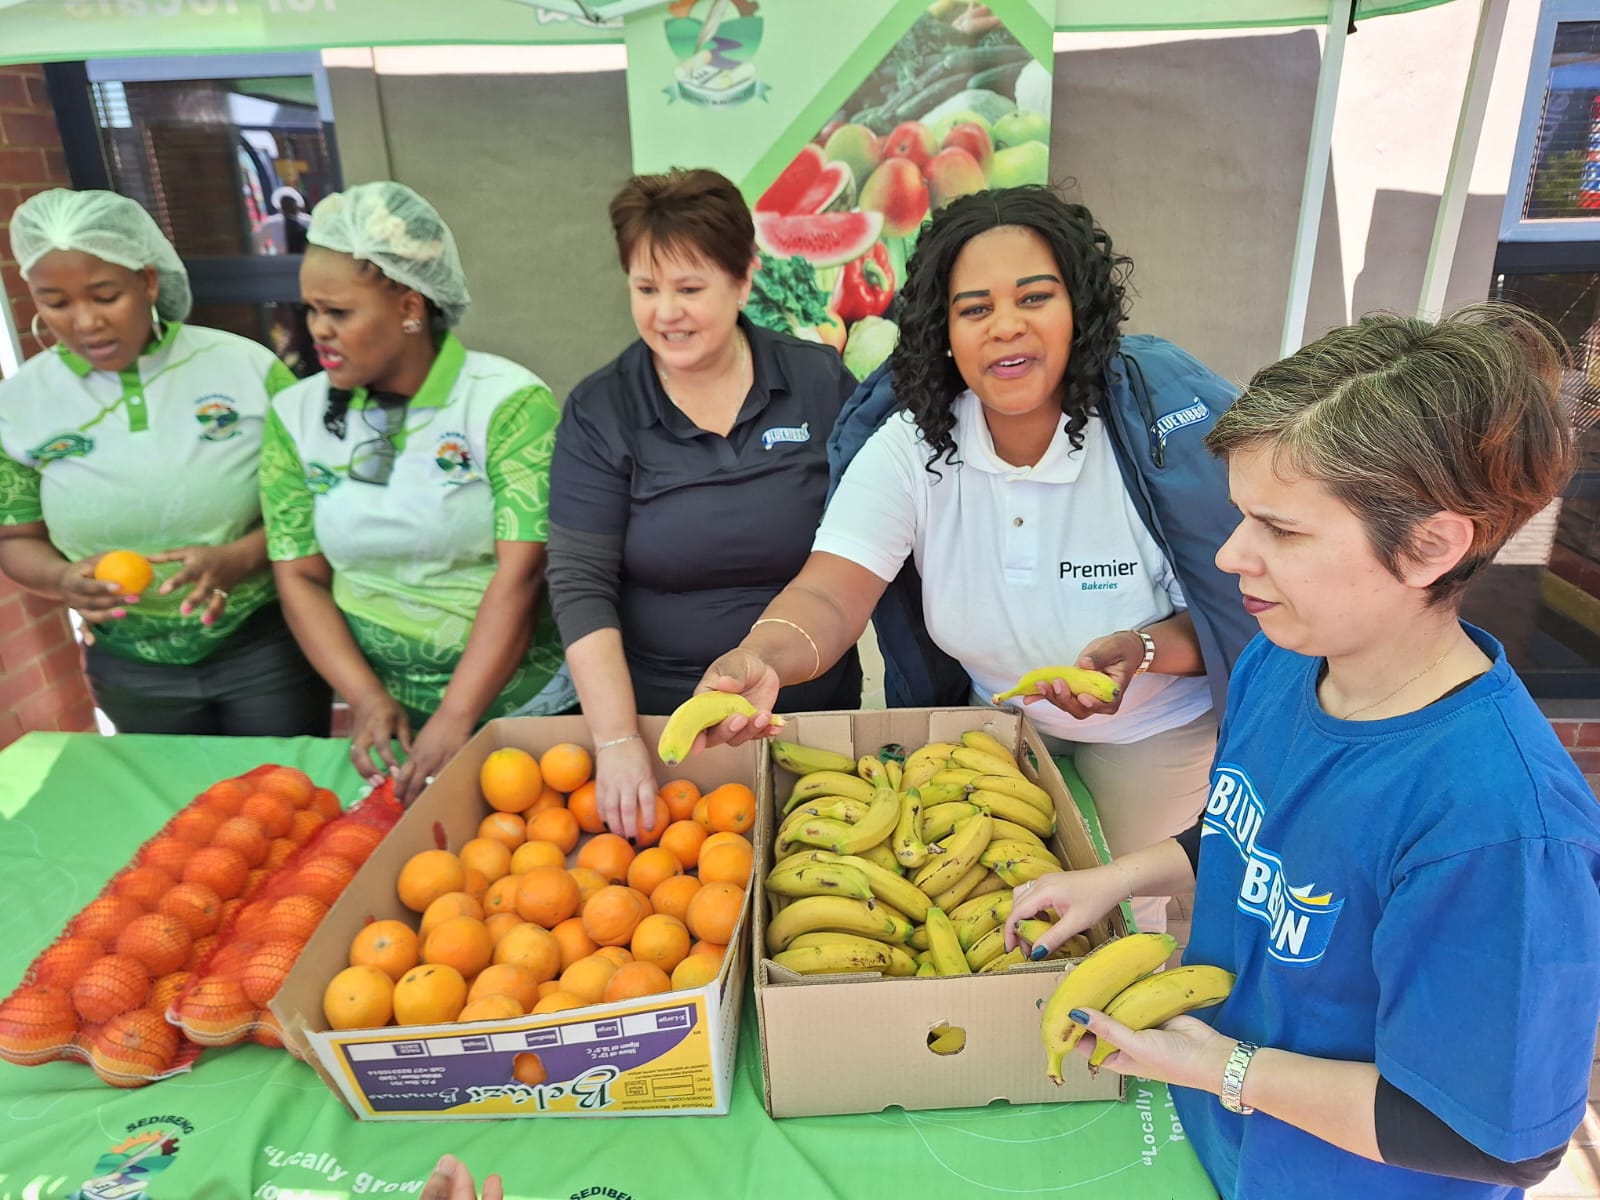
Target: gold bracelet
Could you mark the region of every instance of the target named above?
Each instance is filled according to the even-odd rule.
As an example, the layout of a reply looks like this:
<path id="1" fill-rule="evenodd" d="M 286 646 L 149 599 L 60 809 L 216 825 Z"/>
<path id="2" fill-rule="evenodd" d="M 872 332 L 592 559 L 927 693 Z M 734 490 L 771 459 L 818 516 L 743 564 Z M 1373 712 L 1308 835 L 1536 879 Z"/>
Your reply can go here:
<path id="1" fill-rule="evenodd" d="M 804 629 L 794 622 L 781 618 L 760 618 L 752 625 L 751 630 L 763 623 L 775 623 L 784 625 L 794 630 L 804 638 L 812 650 L 814 657 L 814 670 L 803 683 L 815 679 L 822 673 L 820 652 L 811 635 Z"/>

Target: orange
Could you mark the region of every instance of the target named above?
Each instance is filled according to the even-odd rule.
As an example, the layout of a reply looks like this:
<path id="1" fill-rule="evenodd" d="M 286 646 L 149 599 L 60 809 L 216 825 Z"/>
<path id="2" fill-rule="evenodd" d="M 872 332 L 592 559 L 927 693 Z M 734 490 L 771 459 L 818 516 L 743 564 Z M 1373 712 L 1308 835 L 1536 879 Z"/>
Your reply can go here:
<path id="1" fill-rule="evenodd" d="M 655 912 L 675 917 L 682 921 L 686 917 L 688 905 L 701 886 L 700 880 L 693 876 L 678 874 L 662 880 L 650 894 L 650 902 Z"/>
<path id="2" fill-rule="evenodd" d="M 524 873 L 536 866 L 550 866 L 565 867 L 566 852 L 553 842 L 542 840 L 524 841 L 512 855 L 509 866 L 510 871 L 517 874 Z"/>
<path id="3" fill-rule="evenodd" d="M 0 1007 L 0 1055 L 18 1065 L 35 1065 L 60 1057 L 60 1049 L 73 1042 L 78 1030 L 78 1018 L 66 989 L 47 985 L 36 985 L 18 989 Z"/>
<path id="4" fill-rule="evenodd" d="M 275 995 L 297 958 L 300 948 L 297 943 L 282 941 L 268 941 L 252 953 L 239 974 L 239 981 L 247 997 L 256 1004 L 263 1006 Z"/>
<path id="5" fill-rule="evenodd" d="M 200 937 L 214 932 L 220 923 L 222 901 L 214 891 L 202 885 L 194 883 L 182 883 L 174 886 L 157 904 L 157 911 L 182 922 L 192 937 Z"/>
<path id="6" fill-rule="evenodd" d="M 517 894 L 516 909 L 524 920 L 531 921 L 548 929 L 570 917 L 577 911 L 580 899 L 578 884 L 562 866 L 537 866 L 522 875 Z"/>
<path id="7" fill-rule="evenodd" d="M 579 885 L 580 893 L 580 907 L 595 892 L 608 885 L 610 881 L 603 875 L 593 869 L 585 867 L 574 867 L 569 869 L 569 873 Z"/>
<path id="8" fill-rule="evenodd" d="M 330 855 L 322 855 L 305 862 L 296 872 L 293 885 L 296 893 L 314 898 L 330 906 L 337 900 L 353 877 L 356 869 L 348 860 Z"/>
<path id="9" fill-rule="evenodd" d="M 652 827 L 646 828 L 643 814 L 640 815 L 638 830 L 635 840 L 637 847 L 654 846 L 659 842 L 665 830 L 672 822 L 670 811 L 665 801 L 658 796 L 655 800 L 655 807 Z"/>
<path id="10" fill-rule="evenodd" d="M 403 867 L 397 881 L 398 897 L 405 906 L 419 913 L 424 912 L 432 901 L 447 893 L 464 890 L 466 880 L 464 867 L 456 856 L 444 850 L 426 850 L 412 856 Z"/>
<path id="11" fill-rule="evenodd" d="M 709 799 L 703 796 L 695 805 L 691 813 L 691 819 L 711 832 L 709 814 Z"/>
<path id="12" fill-rule="evenodd" d="M 666 803 L 672 822 L 691 819 L 695 806 L 701 797 L 701 792 L 695 784 L 688 780 L 675 780 L 667 782 L 659 791 L 658 796 Z"/>
<path id="13" fill-rule="evenodd" d="M 623 837 L 612 833 L 602 833 L 591 837 L 578 851 L 576 865 L 594 870 L 615 884 L 626 880 L 628 867 L 634 856 L 634 850 Z"/>
<path id="14" fill-rule="evenodd" d="M 566 808 L 566 798 L 559 792 L 547 786 L 543 790 L 535 801 L 520 813 L 525 822 L 540 812 L 553 808 Z"/>
<path id="15" fill-rule="evenodd" d="M 527 752 L 516 748 L 506 747 L 494 751 L 485 760 L 480 769 L 480 786 L 486 801 L 492 809 L 504 812 L 522 812 L 539 797 L 543 786 L 538 762 Z"/>
<path id="16" fill-rule="evenodd" d="M 643 919 L 636 928 L 631 941 L 631 950 L 635 959 L 654 964 L 669 974 L 688 954 L 692 940 L 684 923 L 676 917 L 663 914 L 654 914 Z"/>
<path id="17" fill-rule="evenodd" d="M 318 787 L 314 791 L 309 810 L 318 812 L 327 821 L 331 821 L 340 816 L 343 810 L 337 794 L 330 789 Z"/>
<path id="18" fill-rule="evenodd" d="M 543 1000 L 547 996 L 560 991 L 560 987 L 559 978 L 541 983 L 538 987 L 539 995 L 539 1000 Z"/>
<path id="19" fill-rule="evenodd" d="M 593 780 L 575 789 L 567 799 L 567 809 L 577 818 L 581 831 L 588 833 L 599 833 L 604 831 L 605 825 L 598 809 L 597 796 L 597 785 Z"/>
<path id="20" fill-rule="evenodd" d="M 560 969 L 563 970 L 574 962 L 596 952 L 598 948 L 596 944 L 584 930 L 581 917 L 572 917 L 558 924 L 549 931 L 558 942 L 560 954 Z"/>
<path id="21" fill-rule="evenodd" d="M 537 1002 L 540 980 L 532 969 L 519 963 L 501 962 L 486 967 L 472 983 L 467 996 L 469 1004 L 487 996 L 498 995 L 511 998 L 517 1005 L 516 1011 L 508 1015 L 523 1015 Z"/>
<path id="22" fill-rule="evenodd" d="M 548 1077 L 547 1071 L 537 1053 L 529 1051 L 519 1053 L 514 1057 L 512 1075 L 516 1081 L 531 1087 L 544 1083 Z"/>
<path id="23" fill-rule="evenodd" d="M 727 783 L 706 794 L 708 820 L 711 829 L 720 832 L 748 833 L 753 827 L 756 819 L 757 801 L 754 793 L 748 786 L 738 783 Z"/>
<path id="24" fill-rule="evenodd" d="M 323 999 L 324 1015 L 331 1029 L 338 1030 L 378 1028 L 387 1025 L 394 1013 L 394 1006 L 398 985 L 390 976 L 376 966 L 355 964 L 337 973 L 326 987 Z"/>
<path id="25" fill-rule="evenodd" d="M 744 888 L 727 882 L 711 882 L 705 884 L 690 902 L 685 923 L 697 938 L 726 946 L 730 942 L 742 908 L 745 894 Z"/>
<path id="26" fill-rule="evenodd" d="M 256 790 L 253 784 L 240 778 L 221 780 L 210 787 L 197 798 L 197 802 L 226 815 L 236 815 L 244 802 Z"/>
<path id="27" fill-rule="evenodd" d="M 690 956 L 707 955 L 714 957 L 720 962 L 726 957 L 727 947 L 726 943 L 715 943 L 702 939 L 695 942 L 691 949 Z"/>
<path id="28" fill-rule="evenodd" d="M 634 960 L 634 956 L 629 949 L 619 946 L 598 947 L 593 953 L 610 961 L 615 965 L 620 967 Z"/>
<path id="29" fill-rule="evenodd" d="M 713 982 L 721 971 L 721 957 L 709 954 L 691 954 L 680 961 L 672 971 L 671 984 L 673 990 L 681 990 L 701 987 Z"/>
<path id="30" fill-rule="evenodd" d="M 672 851 L 654 845 L 640 851 L 629 866 L 627 877 L 628 885 L 650 895 L 663 880 L 683 873 L 684 867 Z"/>
<path id="31" fill-rule="evenodd" d="M 288 837 L 271 839 L 267 857 L 262 866 L 266 870 L 271 871 L 284 864 L 300 847 Z"/>
<path id="32" fill-rule="evenodd" d="M 208 887 L 225 901 L 238 897 L 243 892 L 250 869 L 249 862 L 236 850 L 220 846 L 209 846 L 198 849 L 190 858 L 183 871 L 182 881 L 198 883 Z"/>
<path id="33" fill-rule="evenodd" d="M 176 998 L 178 994 L 191 978 L 191 973 L 187 971 L 176 971 L 163 976 L 156 980 L 152 986 L 146 1002 L 147 1006 L 161 1012 L 165 1012 Z"/>
<path id="34" fill-rule="evenodd" d="M 176 815 L 167 825 L 166 832 L 171 836 L 190 845 L 208 845 L 211 835 L 227 819 L 227 815 L 217 808 L 191 805 Z"/>
<path id="35" fill-rule="evenodd" d="M 219 975 L 210 975 L 197 982 L 179 1002 L 177 1014 L 189 1039 L 204 1045 L 227 1045 L 241 1040 L 246 1026 L 256 1012 L 256 1006 L 248 999 L 237 980 Z"/>
<path id="36" fill-rule="evenodd" d="M 445 963 L 423 964 L 410 971 L 393 985 L 394 1023 L 401 1025 L 440 1023 L 454 1021 L 466 1002 L 467 984 L 456 969 Z"/>
<path id="37" fill-rule="evenodd" d="M 146 910 L 153 910 L 161 898 L 177 883 L 171 874 L 156 866 L 147 865 L 132 867 L 120 872 L 112 882 L 112 893 L 130 896 Z"/>
<path id="38" fill-rule="evenodd" d="M 137 552 L 124 549 L 108 551 L 97 562 L 93 573 L 95 579 L 115 583 L 124 595 L 140 595 L 153 581 L 154 569 L 149 560 Z"/>
<path id="39" fill-rule="evenodd" d="M 532 1014 L 543 1014 L 569 1010 L 585 1007 L 589 1003 L 582 998 L 558 989 L 541 998 L 532 1010 Z"/>
<path id="40" fill-rule="evenodd" d="M 512 856 L 511 849 L 499 840 L 479 837 L 471 839 L 461 846 L 458 856 L 466 869 L 479 871 L 485 876 L 487 885 L 509 873 Z"/>
<path id="41" fill-rule="evenodd" d="M 143 964 L 152 977 L 175 971 L 187 962 L 193 941 L 186 926 L 179 919 L 151 912 L 136 918 L 126 926 L 116 940 L 114 953 L 131 957 Z"/>
<path id="42" fill-rule="evenodd" d="M 327 906 L 312 897 L 300 895 L 290 895 L 273 903 L 267 917 L 260 930 L 260 936 L 266 940 L 282 940 L 304 944 L 316 930 L 327 910 Z"/>
<path id="43" fill-rule="evenodd" d="M 349 951 L 349 961 L 352 966 L 373 966 L 383 971 L 392 980 L 397 980 L 420 962 L 420 943 L 417 933 L 402 921 L 390 919 L 372 922 L 363 928 L 352 941 Z"/>
<path id="44" fill-rule="evenodd" d="M 480 822 L 477 832 L 479 838 L 491 838 L 500 842 L 513 851 L 525 841 L 525 822 L 514 813 L 496 811 L 491 813 Z"/>
<path id="45" fill-rule="evenodd" d="M 259 822 L 245 816 L 235 816 L 223 823 L 212 836 L 211 846 L 235 849 L 252 868 L 262 866 L 269 855 L 271 839 Z"/>
<path id="46" fill-rule="evenodd" d="M 564 970 L 560 978 L 561 990 L 579 997 L 586 1003 L 591 1004 L 599 1002 L 612 975 L 620 968 L 609 959 L 593 954 L 577 961 Z"/>
<path id="47" fill-rule="evenodd" d="M 167 1023 L 162 1013 L 151 1008 L 141 1008 L 120 1015 L 109 1022 L 95 1035 L 90 1047 L 90 1065 L 97 1075 L 115 1086 L 137 1086 L 172 1067 L 179 1051 L 180 1035 L 175 1027 Z"/>
<path id="48" fill-rule="evenodd" d="M 489 886 L 481 901 L 481 907 L 487 919 L 502 914 L 516 914 L 516 895 L 521 882 L 521 874 L 512 874 L 501 877 Z"/>
<path id="49" fill-rule="evenodd" d="M 625 945 L 630 941 L 635 928 L 646 915 L 646 902 L 640 899 L 639 894 L 626 887 L 608 886 L 591 897 L 583 906 L 582 919 L 584 932 L 599 945 Z"/>
<path id="50" fill-rule="evenodd" d="M 304 772 L 292 767 L 277 766 L 254 777 L 253 781 L 258 792 L 276 795 L 288 800 L 296 810 L 309 809 L 313 803 L 317 789 L 310 777 Z"/>
<path id="51" fill-rule="evenodd" d="M 281 837 L 288 834 L 293 824 L 295 811 L 293 804 L 283 797 L 263 792 L 257 792 L 245 800 L 240 810 L 240 816 L 257 822 L 270 838 Z"/>
<path id="52" fill-rule="evenodd" d="M 561 849 L 563 855 L 570 853 L 576 846 L 580 833 L 578 818 L 565 808 L 550 808 L 539 812 L 527 820 L 527 837 L 529 841 L 544 841 L 553 843 Z"/>
<path id="53" fill-rule="evenodd" d="M 478 900 L 465 891 L 447 893 L 432 902 L 422 916 L 418 929 L 419 937 L 425 942 L 430 932 L 445 920 L 466 916 L 481 921 L 486 912 Z"/>
<path id="54" fill-rule="evenodd" d="M 105 953 L 101 943 L 89 937 L 70 935 L 60 939 L 35 960 L 32 974 L 35 983 L 69 989 L 83 970 Z"/>
<path id="55" fill-rule="evenodd" d="M 319 840 L 318 852 L 348 859 L 357 866 L 363 863 L 384 836 L 384 831 L 371 825 L 340 821 Z"/>
<path id="56" fill-rule="evenodd" d="M 268 868 L 263 866 L 248 872 L 245 885 L 240 895 L 247 897 L 253 895 L 258 888 L 263 884 L 270 872 Z"/>
<path id="57" fill-rule="evenodd" d="M 268 901 L 241 903 L 230 927 L 231 941 L 254 941 L 261 932 L 271 911 L 271 905 Z"/>
<path id="58" fill-rule="evenodd" d="M 511 997 L 501 994 L 488 994 L 467 1002 L 455 1018 L 457 1022 L 496 1021 L 511 1019 L 524 1015 L 527 1010 Z"/>
<path id="59" fill-rule="evenodd" d="M 654 910 L 647 894 L 638 888 L 626 887 L 626 889 L 634 895 L 641 909 L 641 918 L 653 914 Z"/>
<path id="60" fill-rule="evenodd" d="M 137 859 L 138 865 L 154 867 L 161 870 L 174 879 L 181 874 L 183 866 L 194 846 L 172 835 L 164 835 L 151 840 L 140 852 Z"/>
<path id="61" fill-rule="evenodd" d="M 592 758 L 588 750 L 574 743 L 562 743 L 547 749 L 539 758 L 539 768 L 545 784 L 564 793 L 571 793 L 590 779 L 593 767 Z"/>
<path id="62" fill-rule="evenodd" d="M 454 968 L 465 980 L 474 977 L 493 961 L 495 947 L 491 936 L 481 920 L 468 916 L 458 916 L 443 920 L 424 937 L 422 961 L 428 964 L 443 964 Z"/>
<path id="63" fill-rule="evenodd" d="M 68 927 L 73 934 L 91 939 L 104 945 L 113 942 L 130 921 L 144 912 L 143 907 L 132 897 L 111 894 L 100 896 L 88 903 Z"/>
<path id="64" fill-rule="evenodd" d="M 603 1002 L 614 1002 L 668 992 L 671 987 L 670 977 L 662 968 L 650 962 L 636 961 L 617 969 L 607 983 L 602 996 Z"/>
<path id="65" fill-rule="evenodd" d="M 737 884 L 742 888 L 749 881 L 753 860 L 753 850 L 749 842 L 738 834 L 725 832 L 711 835 L 702 845 L 698 865 L 698 873 L 703 883 L 726 882 Z"/>
<path id="66" fill-rule="evenodd" d="M 106 1021 L 119 1014 L 142 1005 L 148 995 L 151 980 L 147 969 L 140 960 L 126 955 L 107 955 L 90 964 L 71 986 L 72 1004 L 84 1020 L 93 1023 Z"/>
<path id="67" fill-rule="evenodd" d="M 525 922 L 513 910 L 496 913 L 485 918 L 484 922 L 496 947 L 508 932 Z"/>
<path id="68" fill-rule="evenodd" d="M 518 966 L 528 971 L 536 983 L 555 978 L 563 965 L 563 952 L 561 943 L 552 932 L 530 922 L 520 922 L 516 927 L 508 931 L 493 948 L 492 964 Z"/>
<path id="69" fill-rule="evenodd" d="M 295 810 L 290 827 L 285 837 L 295 846 L 305 845 L 329 820 L 320 813 L 311 809 Z"/>
<path id="70" fill-rule="evenodd" d="M 686 872 L 696 868 L 703 843 L 709 835 L 704 827 L 692 820 L 676 820 L 665 829 L 659 842 L 660 846 L 672 852 Z"/>
<path id="71" fill-rule="evenodd" d="M 481 871 L 474 867 L 464 867 L 464 880 L 462 890 L 480 900 L 486 895 L 490 882 L 489 878 Z"/>

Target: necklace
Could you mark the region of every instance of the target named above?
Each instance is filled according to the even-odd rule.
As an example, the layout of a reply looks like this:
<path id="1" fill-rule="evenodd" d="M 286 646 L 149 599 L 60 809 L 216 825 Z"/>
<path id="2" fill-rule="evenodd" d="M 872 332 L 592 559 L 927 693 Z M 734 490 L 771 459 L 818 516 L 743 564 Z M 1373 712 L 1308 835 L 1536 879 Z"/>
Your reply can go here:
<path id="1" fill-rule="evenodd" d="M 748 387 L 744 381 L 744 370 L 750 351 L 749 344 L 741 330 L 735 329 L 735 359 L 731 373 L 741 404 Z M 658 363 L 656 364 L 658 378 L 667 397 L 679 410 L 684 410 L 684 404 L 674 392 L 669 382 L 671 374 Z"/>
<path id="2" fill-rule="evenodd" d="M 1348 720 L 1355 715 L 1381 705 L 1430 672 L 1446 659 L 1455 650 L 1453 645 L 1420 671 L 1406 680 L 1393 690 L 1377 700 L 1350 710 L 1338 719 Z"/>

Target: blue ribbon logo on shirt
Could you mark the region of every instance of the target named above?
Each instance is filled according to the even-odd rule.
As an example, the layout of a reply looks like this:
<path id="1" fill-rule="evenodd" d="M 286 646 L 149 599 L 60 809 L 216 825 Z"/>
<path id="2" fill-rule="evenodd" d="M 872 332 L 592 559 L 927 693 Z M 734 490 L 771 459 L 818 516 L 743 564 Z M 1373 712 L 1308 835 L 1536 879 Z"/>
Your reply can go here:
<path id="1" fill-rule="evenodd" d="M 761 440 L 764 451 L 770 451 L 774 445 L 782 443 L 804 443 L 810 441 L 809 422 L 793 427 L 772 427 L 762 433 Z"/>
<path id="2" fill-rule="evenodd" d="M 1236 848 L 1245 862 L 1236 906 L 1239 911 L 1268 925 L 1270 932 L 1268 956 L 1286 964 L 1301 966 L 1315 964 L 1326 951 L 1344 901 L 1335 900 L 1331 891 L 1316 889 L 1313 884 L 1289 885 L 1287 871 L 1278 855 L 1257 845 L 1255 838 L 1263 822 L 1264 806 L 1249 776 L 1236 766 L 1218 765 L 1205 811 L 1202 836 L 1222 835 Z"/>

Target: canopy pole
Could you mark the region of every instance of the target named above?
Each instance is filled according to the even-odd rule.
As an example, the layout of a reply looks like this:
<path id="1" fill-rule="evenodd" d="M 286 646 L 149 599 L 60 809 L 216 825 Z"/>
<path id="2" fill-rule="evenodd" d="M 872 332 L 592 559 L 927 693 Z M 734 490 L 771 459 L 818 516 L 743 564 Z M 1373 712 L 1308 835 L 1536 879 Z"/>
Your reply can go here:
<path id="1" fill-rule="evenodd" d="M 1443 310 L 1467 200 L 1507 13 L 1510 0 L 1481 0 L 1479 21 L 1449 167 L 1440 202 L 1423 279 L 1418 316 L 1435 317 Z"/>
<path id="2" fill-rule="evenodd" d="M 19 335 L 15 325 L 13 310 L 4 293 L 0 291 L 0 379 L 8 378 L 16 373 L 22 361 L 22 351 Z"/>
<path id="3" fill-rule="evenodd" d="M 1356 0 L 1329 0 L 1326 37 L 1320 65 L 1307 159 L 1290 276 L 1289 296 L 1280 345 L 1280 356 L 1288 356 L 1303 345 L 1309 294 L 1329 164 L 1332 132 L 1349 26 L 1354 17 Z"/>

